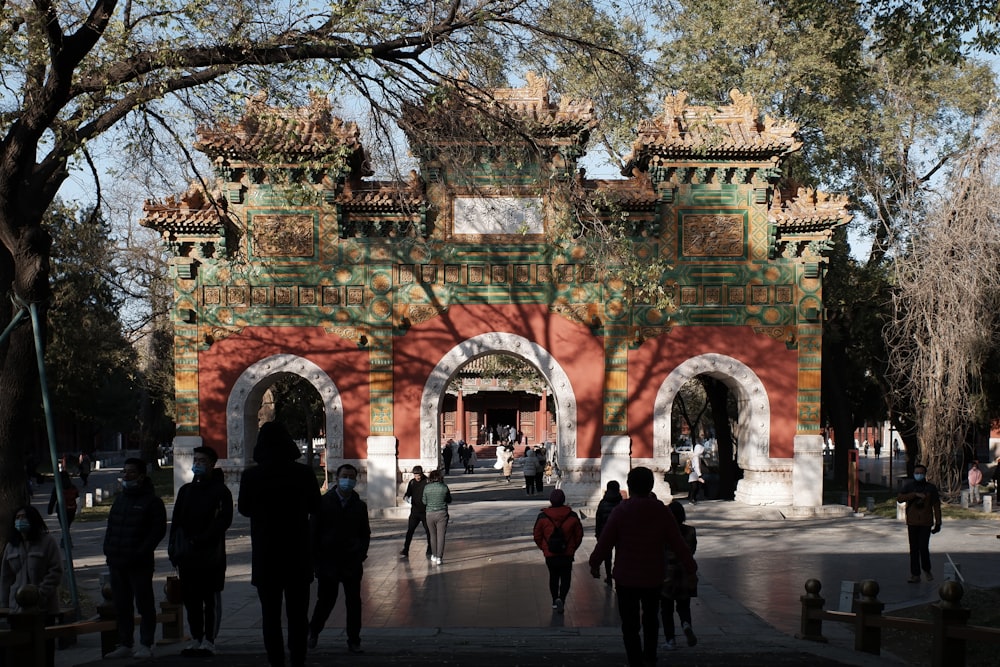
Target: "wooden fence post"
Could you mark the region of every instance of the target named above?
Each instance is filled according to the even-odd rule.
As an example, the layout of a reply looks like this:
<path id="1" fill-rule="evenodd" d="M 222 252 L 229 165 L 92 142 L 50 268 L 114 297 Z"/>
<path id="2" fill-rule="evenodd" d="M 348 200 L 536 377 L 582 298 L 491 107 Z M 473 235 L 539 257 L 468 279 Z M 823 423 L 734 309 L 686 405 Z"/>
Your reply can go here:
<path id="1" fill-rule="evenodd" d="M 9 615 L 8 620 L 11 629 L 25 637 L 26 641 L 10 645 L 7 650 L 7 664 L 19 667 L 51 667 L 47 654 L 45 636 L 45 612 L 40 608 L 41 596 L 36 586 L 29 584 L 20 588 L 14 596 L 21 611 Z M 54 641 L 52 645 L 54 652 Z"/>
<path id="2" fill-rule="evenodd" d="M 819 594 L 822 587 L 821 582 L 816 579 L 808 579 L 805 584 L 806 595 L 800 596 L 801 606 L 801 617 L 800 632 L 796 637 L 813 641 L 826 642 L 827 640 L 822 634 L 822 614 L 825 601 Z"/>
<path id="3" fill-rule="evenodd" d="M 881 627 L 870 623 L 869 618 L 881 616 L 885 605 L 878 600 L 878 596 L 880 589 L 879 584 L 873 580 L 863 580 L 860 586 L 861 596 L 855 603 L 855 650 L 861 651 L 875 655 L 880 655 Z"/>
<path id="4" fill-rule="evenodd" d="M 105 583 L 100 590 L 104 601 L 97 606 L 97 610 L 100 620 L 105 621 L 112 620 L 117 622 L 117 615 L 113 601 L 113 595 L 111 587 L 109 583 Z M 109 630 L 104 630 L 100 632 L 101 644 L 101 655 L 102 657 L 114 651 L 119 642 L 119 635 L 116 622 L 115 627 Z"/>
<path id="5" fill-rule="evenodd" d="M 940 602 L 931 606 L 933 622 L 932 667 L 964 667 L 966 663 L 966 640 L 959 638 L 948 637 L 949 627 L 966 625 L 972 611 L 961 607 L 961 600 L 965 591 L 959 582 L 947 581 L 939 589 Z"/>

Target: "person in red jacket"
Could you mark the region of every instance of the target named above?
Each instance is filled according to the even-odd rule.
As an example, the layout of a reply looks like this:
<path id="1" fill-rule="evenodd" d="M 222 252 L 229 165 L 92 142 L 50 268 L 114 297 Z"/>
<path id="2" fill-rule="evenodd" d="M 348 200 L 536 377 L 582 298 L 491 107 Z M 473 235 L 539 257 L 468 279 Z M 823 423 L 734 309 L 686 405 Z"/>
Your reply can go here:
<path id="1" fill-rule="evenodd" d="M 613 549 L 615 554 L 613 570 L 624 643 L 629 666 L 636 667 L 656 663 L 659 624 L 658 617 L 660 592 L 665 573 L 665 549 L 675 554 L 687 577 L 696 577 L 697 566 L 670 510 L 651 494 L 654 483 L 653 471 L 642 466 L 630 470 L 627 480 L 629 495 L 611 514 L 589 559 L 591 574 L 596 578 L 600 577 L 601 564 Z"/>
<path id="2" fill-rule="evenodd" d="M 534 542 L 542 550 L 549 573 L 549 587 L 552 598 L 552 608 L 563 614 L 566 599 L 570 588 L 574 555 L 583 541 L 583 528 L 578 516 L 566 503 L 565 493 L 557 488 L 550 495 L 551 506 L 542 510 L 537 517 L 533 531 Z"/>

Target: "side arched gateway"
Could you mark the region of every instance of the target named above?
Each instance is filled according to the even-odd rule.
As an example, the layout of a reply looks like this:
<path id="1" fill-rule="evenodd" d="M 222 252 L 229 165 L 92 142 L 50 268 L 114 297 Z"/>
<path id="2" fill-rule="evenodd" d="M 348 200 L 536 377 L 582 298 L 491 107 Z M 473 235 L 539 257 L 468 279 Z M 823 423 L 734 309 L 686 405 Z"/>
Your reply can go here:
<path id="1" fill-rule="evenodd" d="M 791 459 L 772 458 L 769 453 L 771 411 L 769 398 L 762 382 L 753 370 L 738 360 L 725 355 L 709 353 L 688 359 L 672 371 L 662 383 L 657 393 L 654 409 L 654 458 L 659 461 L 669 461 L 671 450 L 671 415 L 674 400 L 685 383 L 700 375 L 706 375 L 722 382 L 736 394 L 739 412 L 738 421 L 734 434 L 738 447 L 737 461 L 744 474 L 744 479 L 739 482 L 736 494 L 738 500 L 755 504 L 769 504 L 788 505 L 792 500 L 791 477 L 793 467 Z"/>
<path id="2" fill-rule="evenodd" d="M 444 355 L 429 375 L 422 392 L 420 408 L 421 421 L 420 438 L 420 456 L 424 464 L 436 468 L 441 447 L 439 427 L 442 400 L 448 384 L 459 369 L 468 362 L 488 354 L 503 353 L 518 357 L 533 365 L 547 380 L 555 401 L 558 436 L 556 446 L 561 466 L 565 469 L 575 469 L 577 445 L 577 401 L 568 375 L 545 348 L 519 335 L 500 332 L 490 332 L 473 337 L 461 342 Z"/>
<path id="3" fill-rule="evenodd" d="M 310 360 L 291 354 L 278 354 L 263 359 L 251 365 L 240 375 L 228 397 L 227 410 L 227 442 L 230 464 L 236 466 L 246 466 L 251 462 L 252 450 L 247 451 L 247 446 L 255 441 L 258 428 L 258 414 L 265 391 L 283 376 L 294 375 L 306 380 L 317 390 L 324 404 L 326 448 L 328 460 L 343 458 L 343 411 L 340 393 L 336 385 L 326 372 Z"/>

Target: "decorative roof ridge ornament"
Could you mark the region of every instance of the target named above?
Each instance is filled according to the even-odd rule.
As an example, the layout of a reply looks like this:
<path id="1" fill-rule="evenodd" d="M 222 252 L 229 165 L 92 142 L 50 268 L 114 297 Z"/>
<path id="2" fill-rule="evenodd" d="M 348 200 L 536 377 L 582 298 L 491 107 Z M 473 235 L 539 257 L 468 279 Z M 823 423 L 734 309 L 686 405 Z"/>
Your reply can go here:
<path id="1" fill-rule="evenodd" d="M 716 107 L 689 104 L 687 92 L 682 90 L 666 96 L 663 105 L 663 113 L 657 117 L 640 120 L 637 138 L 622 170 L 622 175 L 631 176 L 636 166 L 642 171 L 649 169 L 650 159 L 655 156 L 667 161 L 699 159 L 760 160 L 778 161 L 802 147 L 797 135 L 798 125 L 792 121 L 782 121 L 769 116 L 761 117 L 760 109 L 752 95 L 743 93 L 734 87 L 729 94 L 733 104 Z"/>
<path id="2" fill-rule="evenodd" d="M 791 223 L 827 220 L 837 220 L 837 226 L 848 223 L 852 217 L 848 211 L 849 199 L 846 195 L 835 195 L 807 187 L 798 187 L 794 198 L 783 200 L 780 192 L 776 189 L 769 212 L 769 216 L 773 221 L 783 223 Z"/>
<path id="3" fill-rule="evenodd" d="M 364 165 L 362 175 L 367 176 L 373 173 L 368 166 L 361 140 L 361 131 L 356 122 L 344 120 L 333 115 L 331 103 L 325 95 L 310 91 L 308 104 L 292 108 L 268 106 L 266 90 L 247 97 L 245 114 L 236 122 L 219 121 L 212 127 L 202 126 L 197 128 L 198 139 L 194 144 L 195 148 L 215 160 L 264 164 L 280 164 L 286 162 L 297 164 L 338 161 L 345 158 L 356 165 Z"/>

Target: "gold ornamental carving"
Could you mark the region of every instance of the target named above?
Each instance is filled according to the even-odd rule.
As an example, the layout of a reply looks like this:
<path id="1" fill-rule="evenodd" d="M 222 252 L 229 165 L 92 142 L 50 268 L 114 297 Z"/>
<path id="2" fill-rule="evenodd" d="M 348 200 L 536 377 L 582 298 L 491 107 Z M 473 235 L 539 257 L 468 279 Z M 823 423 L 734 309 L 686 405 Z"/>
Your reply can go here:
<path id="1" fill-rule="evenodd" d="M 690 257 L 741 257 L 744 252 L 744 214 L 689 214 L 683 216 L 682 249 L 684 255 Z"/>
<path id="2" fill-rule="evenodd" d="M 301 214 L 280 215 L 264 214 L 257 214 L 252 217 L 252 234 L 254 254 L 259 257 L 314 257 L 314 231 L 313 216 Z"/>

